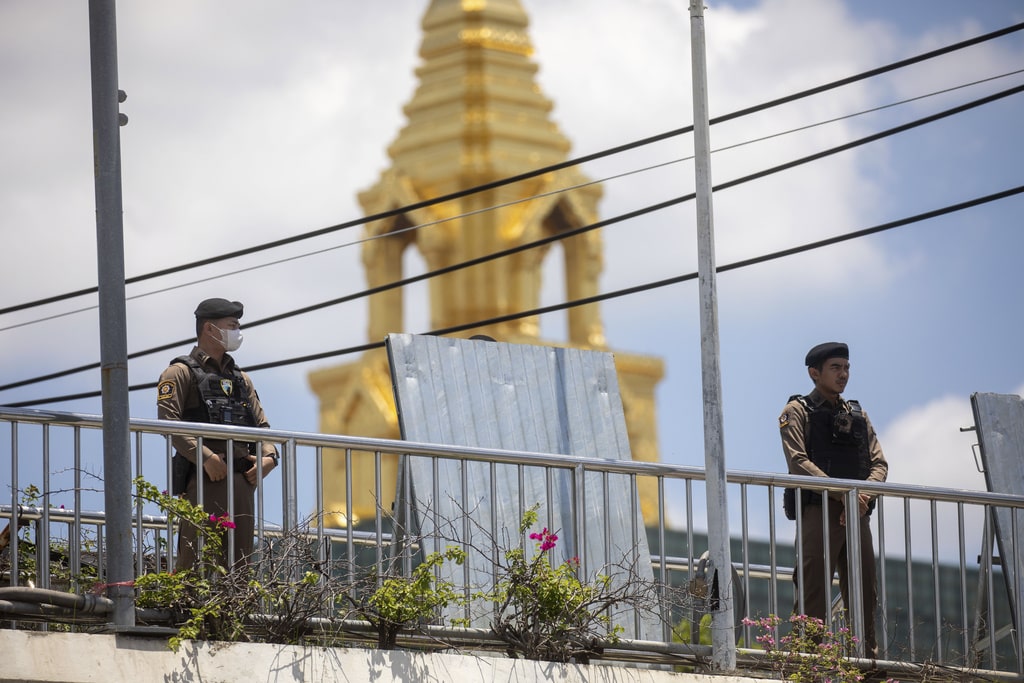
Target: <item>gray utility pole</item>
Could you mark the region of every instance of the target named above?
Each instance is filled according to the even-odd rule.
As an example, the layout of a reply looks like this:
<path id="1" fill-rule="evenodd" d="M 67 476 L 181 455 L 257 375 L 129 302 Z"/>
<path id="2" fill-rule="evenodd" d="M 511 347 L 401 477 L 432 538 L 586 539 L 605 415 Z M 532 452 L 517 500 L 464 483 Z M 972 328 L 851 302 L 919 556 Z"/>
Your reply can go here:
<path id="1" fill-rule="evenodd" d="M 702 372 L 704 432 L 709 553 L 712 564 L 711 588 L 717 587 L 717 597 L 712 593 L 712 624 L 713 668 L 720 671 L 733 671 L 736 667 L 734 604 L 725 469 L 716 287 L 715 282 L 716 269 L 713 228 L 712 189 L 710 166 L 710 142 L 703 12 L 703 0 L 690 0 L 691 32 L 692 95 L 694 118 L 695 175 Z"/>
<path id="2" fill-rule="evenodd" d="M 117 630 L 135 627 L 131 514 L 131 478 L 122 203 L 119 127 L 116 22 L 114 0 L 89 0 L 89 13 L 97 241 L 104 467 L 107 558 L 107 597 L 114 601 L 113 627 Z"/>

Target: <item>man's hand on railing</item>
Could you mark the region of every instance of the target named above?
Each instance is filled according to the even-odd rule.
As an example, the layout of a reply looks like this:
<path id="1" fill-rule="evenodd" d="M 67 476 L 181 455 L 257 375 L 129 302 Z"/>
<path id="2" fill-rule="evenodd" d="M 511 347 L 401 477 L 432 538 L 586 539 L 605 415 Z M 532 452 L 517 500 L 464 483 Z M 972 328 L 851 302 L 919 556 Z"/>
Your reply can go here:
<path id="1" fill-rule="evenodd" d="M 858 494 L 859 508 L 861 518 L 862 517 L 868 514 L 869 510 L 870 503 L 872 498 L 869 494 L 862 492 Z"/>
<path id="2" fill-rule="evenodd" d="M 221 455 L 212 452 L 204 455 L 203 464 L 204 470 L 211 481 L 220 481 L 226 478 L 227 474 L 227 466 L 225 461 Z"/>
<path id="3" fill-rule="evenodd" d="M 247 458 L 252 462 L 252 467 L 245 472 L 245 476 L 247 480 L 251 485 L 256 486 L 258 482 L 258 472 L 256 464 L 256 456 L 251 455 Z M 262 456 L 262 473 L 264 478 L 276 467 L 277 463 L 276 459 L 270 456 Z"/>
<path id="4" fill-rule="evenodd" d="M 871 500 L 871 496 L 866 493 L 858 493 L 859 512 L 861 517 L 865 516 L 868 513 Z M 841 513 L 839 522 L 841 526 L 846 526 L 846 509 L 844 508 Z"/>

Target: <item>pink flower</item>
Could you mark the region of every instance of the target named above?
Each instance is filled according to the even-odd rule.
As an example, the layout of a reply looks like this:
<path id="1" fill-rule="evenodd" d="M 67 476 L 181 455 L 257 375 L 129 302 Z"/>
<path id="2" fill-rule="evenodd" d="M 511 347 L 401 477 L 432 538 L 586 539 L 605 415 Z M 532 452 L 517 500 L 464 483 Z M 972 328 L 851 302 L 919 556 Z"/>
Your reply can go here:
<path id="1" fill-rule="evenodd" d="M 539 548 L 542 551 L 546 551 L 555 547 L 558 537 L 556 534 L 552 533 L 545 527 L 539 534 L 535 532 L 530 534 L 530 538 L 536 541 L 540 541 Z"/>
<path id="2" fill-rule="evenodd" d="M 228 529 L 232 529 L 236 528 L 236 524 L 230 520 L 230 517 L 226 514 L 218 516 L 211 514 L 209 517 L 209 521 L 219 527 Z"/>

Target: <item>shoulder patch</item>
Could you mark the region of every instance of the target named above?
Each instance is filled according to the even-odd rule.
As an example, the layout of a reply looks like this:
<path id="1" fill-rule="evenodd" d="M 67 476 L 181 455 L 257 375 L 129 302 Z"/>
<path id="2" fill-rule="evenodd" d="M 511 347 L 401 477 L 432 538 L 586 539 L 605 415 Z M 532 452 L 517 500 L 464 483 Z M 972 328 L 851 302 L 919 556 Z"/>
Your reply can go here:
<path id="1" fill-rule="evenodd" d="M 172 380 L 166 380 L 158 384 L 158 401 L 170 399 L 174 397 L 175 393 L 175 382 Z"/>
<path id="2" fill-rule="evenodd" d="M 787 427 L 790 421 L 790 415 L 788 410 L 780 414 L 779 421 L 779 427 L 783 428 Z"/>

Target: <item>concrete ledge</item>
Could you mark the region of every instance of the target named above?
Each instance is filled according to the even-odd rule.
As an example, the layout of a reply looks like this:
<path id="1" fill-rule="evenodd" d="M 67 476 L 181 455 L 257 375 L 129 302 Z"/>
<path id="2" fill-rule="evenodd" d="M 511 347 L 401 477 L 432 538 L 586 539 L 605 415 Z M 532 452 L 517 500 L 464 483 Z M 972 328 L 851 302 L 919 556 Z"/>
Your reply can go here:
<path id="1" fill-rule="evenodd" d="M 186 642 L 177 653 L 168 649 L 165 639 L 122 635 L 99 635 L 0 630 L 0 683 L 173 683 L 182 682 L 227 683 L 338 681 L 346 683 L 478 683 L 528 683 L 539 682 L 566 683 L 734 683 L 751 680 L 737 677 L 685 674 L 617 666 L 552 664 L 484 655 L 385 651 L 371 649 L 303 647 L 265 644 Z"/>

